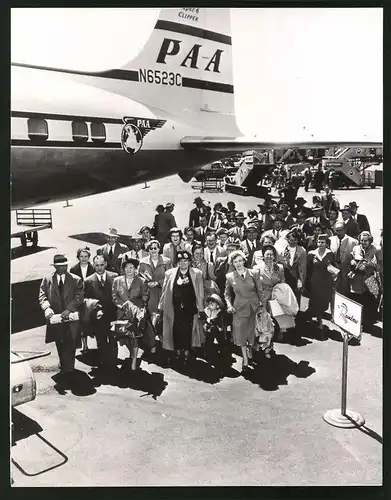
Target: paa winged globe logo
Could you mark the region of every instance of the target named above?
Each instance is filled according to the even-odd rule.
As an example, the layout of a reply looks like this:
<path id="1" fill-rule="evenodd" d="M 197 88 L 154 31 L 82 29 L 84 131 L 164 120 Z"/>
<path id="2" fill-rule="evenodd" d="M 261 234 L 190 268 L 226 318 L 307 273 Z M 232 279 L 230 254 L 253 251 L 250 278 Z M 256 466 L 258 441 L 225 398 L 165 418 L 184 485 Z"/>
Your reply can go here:
<path id="1" fill-rule="evenodd" d="M 144 139 L 147 133 L 157 128 L 161 128 L 166 122 L 166 120 L 152 119 L 129 117 L 123 117 L 124 125 L 121 134 L 121 145 L 125 152 L 133 155 L 140 151 L 143 145 Z"/>

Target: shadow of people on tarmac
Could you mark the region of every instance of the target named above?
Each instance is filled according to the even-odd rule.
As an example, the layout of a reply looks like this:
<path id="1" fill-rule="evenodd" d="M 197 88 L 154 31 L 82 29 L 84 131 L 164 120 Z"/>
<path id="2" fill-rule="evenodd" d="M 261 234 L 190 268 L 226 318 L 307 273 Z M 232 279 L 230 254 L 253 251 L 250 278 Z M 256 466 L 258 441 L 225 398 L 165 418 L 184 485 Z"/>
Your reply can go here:
<path id="1" fill-rule="evenodd" d="M 72 373 L 66 374 L 58 373 L 51 378 L 56 382 L 54 388 L 60 395 L 65 395 L 69 389 L 73 395 L 80 396 L 88 396 L 96 393 L 96 390 L 94 386 L 93 381 L 85 372 L 78 370 L 74 370 Z"/>
<path id="2" fill-rule="evenodd" d="M 293 375 L 298 378 L 307 378 L 317 371 L 310 366 L 308 361 L 302 361 L 296 363 L 285 355 L 275 354 L 268 359 L 261 354 L 256 357 L 253 364 L 253 368 L 249 368 L 243 375 L 246 379 L 259 386 L 266 391 L 273 391 L 278 390 L 280 385 L 288 385 L 287 379 L 289 375 Z"/>

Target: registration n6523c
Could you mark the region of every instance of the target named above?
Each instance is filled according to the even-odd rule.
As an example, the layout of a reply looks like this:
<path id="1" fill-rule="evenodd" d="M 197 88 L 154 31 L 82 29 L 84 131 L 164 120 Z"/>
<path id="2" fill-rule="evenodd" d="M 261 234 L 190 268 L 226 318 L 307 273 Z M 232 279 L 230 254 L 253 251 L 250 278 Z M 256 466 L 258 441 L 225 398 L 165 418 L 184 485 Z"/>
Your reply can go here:
<path id="1" fill-rule="evenodd" d="M 182 79 L 181 74 L 177 73 L 170 72 L 157 70 L 147 69 L 139 69 L 139 81 L 145 83 L 157 84 L 162 85 L 178 86 L 182 86 Z"/>

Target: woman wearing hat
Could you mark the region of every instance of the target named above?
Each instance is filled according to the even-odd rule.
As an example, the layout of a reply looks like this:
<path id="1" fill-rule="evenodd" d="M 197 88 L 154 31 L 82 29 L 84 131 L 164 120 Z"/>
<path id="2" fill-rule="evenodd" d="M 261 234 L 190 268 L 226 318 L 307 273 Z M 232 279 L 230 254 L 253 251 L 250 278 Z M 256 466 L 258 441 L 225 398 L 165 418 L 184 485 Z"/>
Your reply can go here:
<path id="1" fill-rule="evenodd" d="M 362 323 L 363 330 L 367 332 L 371 330 L 376 319 L 376 314 L 378 302 L 380 298 L 380 281 L 377 271 L 378 264 L 377 255 L 378 251 L 374 244 L 372 235 L 367 231 L 363 231 L 358 238 L 359 244 L 353 247 L 352 251 L 351 270 L 349 275 L 350 281 L 351 298 L 363 306 Z M 377 290 L 371 290 L 370 281 L 377 281 Z"/>
<path id="2" fill-rule="evenodd" d="M 292 289 L 298 301 L 300 300 L 300 293 L 305 283 L 307 262 L 307 252 L 299 243 L 301 239 L 301 232 L 295 229 L 289 231 L 286 237 L 288 243 L 279 261 L 283 264 L 284 268 L 285 281 Z"/>
<path id="3" fill-rule="evenodd" d="M 199 270 L 191 267 L 191 254 L 185 250 L 177 252 L 178 267 L 170 269 L 166 272 L 159 304 L 159 310 L 163 312 L 163 348 L 169 351 L 175 351 L 177 356 L 183 356 L 186 362 L 189 358 L 191 347 L 201 347 L 204 341 L 204 336 L 198 315 L 204 311 L 204 290 L 202 272 Z"/>
<path id="4" fill-rule="evenodd" d="M 70 268 L 70 273 L 74 274 L 80 277 L 84 283 L 85 279 L 90 276 L 95 272 L 94 268 L 90 262 L 91 252 L 89 247 L 78 248 L 77 255 L 78 263 Z M 83 330 L 81 333 L 82 349 L 81 353 L 84 354 L 88 352 L 88 335 Z"/>
<path id="5" fill-rule="evenodd" d="M 233 272 L 227 274 L 224 297 L 227 304 L 227 311 L 232 314 L 232 338 L 234 344 L 241 347 L 243 359 L 242 370 L 248 369 L 248 358 L 252 356 L 252 349 L 255 339 L 255 320 L 256 312 L 260 304 L 266 305 L 261 282 L 258 270 L 250 270 L 245 267 L 246 257 L 242 251 L 238 250 L 231 253 L 228 258 L 235 269 Z"/>
<path id="6" fill-rule="evenodd" d="M 333 253 L 329 248 L 329 238 L 327 234 L 319 234 L 317 241 L 317 249 L 308 252 L 307 263 L 307 273 L 305 289 L 309 297 L 309 305 L 307 313 L 308 317 L 316 317 L 319 330 L 323 329 L 322 317 L 327 310 L 332 300 L 333 287 L 335 276 L 330 269 L 335 266 L 335 257 Z"/>
<path id="7" fill-rule="evenodd" d="M 170 237 L 170 242 L 165 244 L 163 248 L 163 255 L 168 258 L 169 258 L 174 268 L 177 266 L 177 252 L 186 250 L 184 241 L 182 240 L 183 234 L 179 228 L 175 227 L 170 229 L 169 233 Z"/>
<path id="8" fill-rule="evenodd" d="M 146 248 L 150 255 L 140 261 L 139 271 L 139 275 L 144 279 L 146 284 L 149 289 L 148 310 L 151 317 L 152 317 L 158 313 L 158 307 L 165 275 L 165 272 L 173 267 L 172 266 L 170 259 L 160 254 L 160 243 L 156 240 L 151 240 L 146 244 Z"/>
<path id="9" fill-rule="evenodd" d="M 121 266 L 123 275 L 114 279 L 112 290 L 112 298 L 114 303 L 117 307 L 117 320 L 128 320 L 132 321 L 136 317 L 138 318 L 143 316 L 149 300 L 149 291 L 147 286 L 136 272 L 139 265 L 139 261 L 125 255 L 122 260 Z M 120 342 L 127 346 L 129 350 L 131 359 L 131 371 L 137 370 L 137 359 L 139 343 L 137 338 L 126 338 Z M 143 342 L 147 347 L 152 349 L 154 346 L 154 337 L 153 330 L 149 322 L 145 320 L 145 329 L 143 333 Z"/>

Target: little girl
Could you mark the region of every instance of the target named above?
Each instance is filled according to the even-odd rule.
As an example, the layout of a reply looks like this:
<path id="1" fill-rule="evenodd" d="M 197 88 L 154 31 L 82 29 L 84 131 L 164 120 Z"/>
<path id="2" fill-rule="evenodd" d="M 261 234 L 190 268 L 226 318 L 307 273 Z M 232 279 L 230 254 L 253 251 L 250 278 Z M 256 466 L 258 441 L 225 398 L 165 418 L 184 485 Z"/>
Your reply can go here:
<path id="1" fill-rule="evenodd" d="M 271 358 L 272 354 L 274 354 L 273 343 L 272 341 L 274 333 L 274 326 L 273 321 L 270 315 L 262 305 L 257 311 L 256 315 L 255 328 L 255 344 L 254 348 L 258 351 L 260 348 L 264 353 L 266 358 Z"/>

